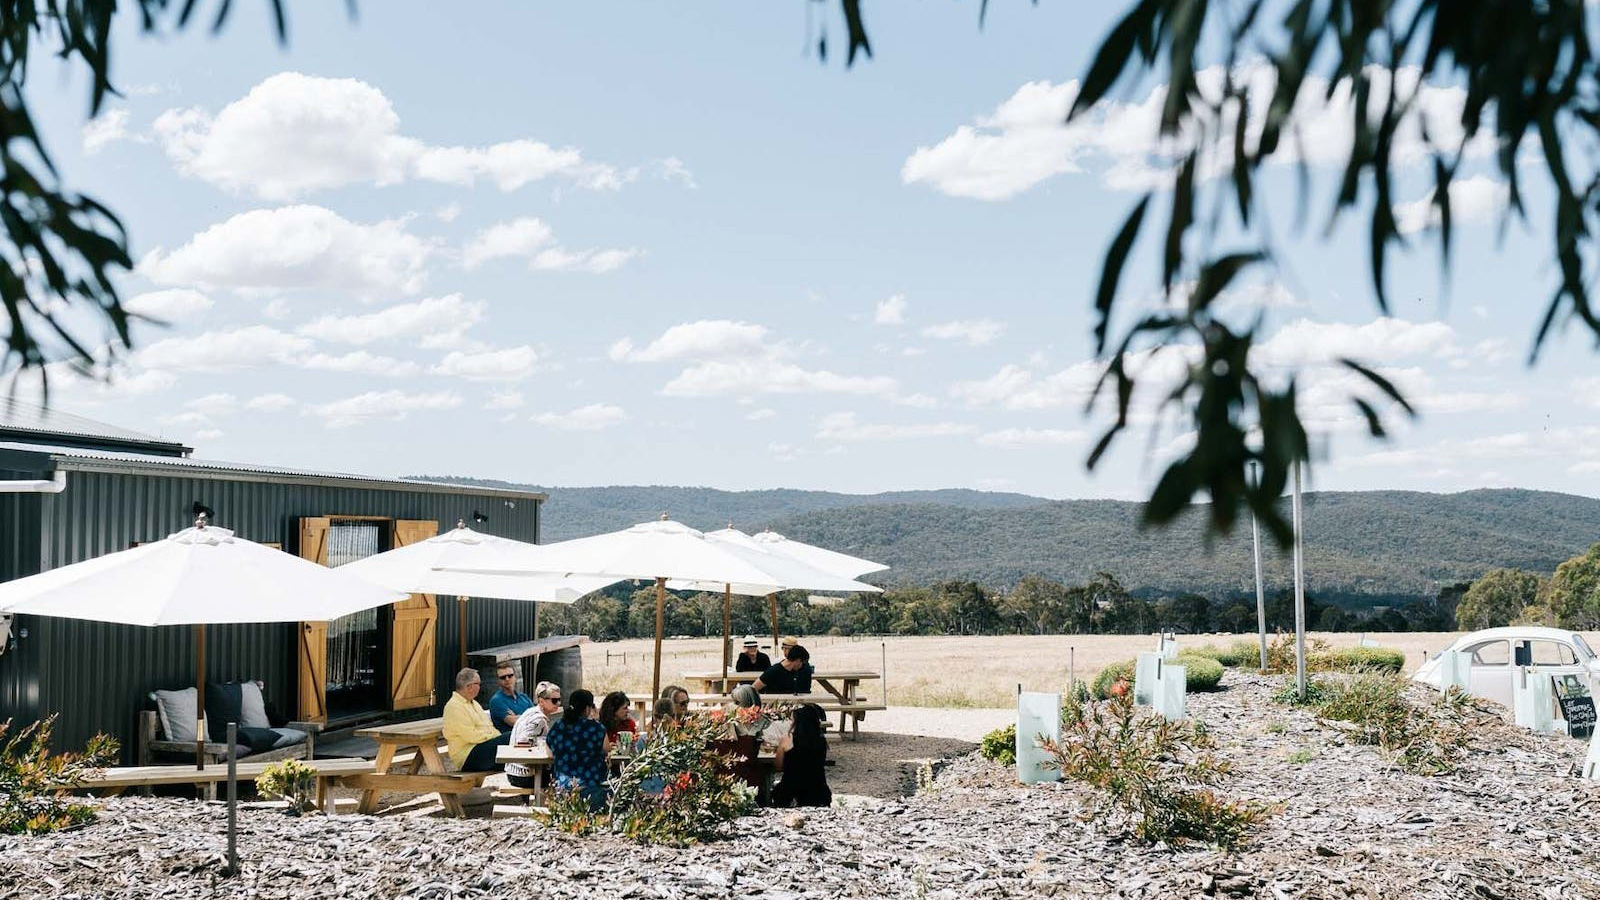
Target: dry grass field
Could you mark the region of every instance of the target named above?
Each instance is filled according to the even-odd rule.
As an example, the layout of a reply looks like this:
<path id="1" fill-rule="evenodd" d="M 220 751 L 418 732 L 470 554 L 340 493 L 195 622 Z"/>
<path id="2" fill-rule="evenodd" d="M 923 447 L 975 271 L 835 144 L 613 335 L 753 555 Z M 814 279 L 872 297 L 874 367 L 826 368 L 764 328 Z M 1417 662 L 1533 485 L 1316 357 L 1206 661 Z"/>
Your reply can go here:
<path id="1" fill-rule="evenodd" d="M 1029 690 L 1065 690 L 1071 665 L 1078 680 L 1089 681 L 1107 664 L 1132 658 L 1139 650 L 1154 649 L 1154 636 L 1086 635 L 1037 636 L 852 638 L 819 636 L 801 637 L 818 669 L 865 669 L 879 672 L 887 665 L 886 687 L 889 705 L 963 708 L 1008 706 L 1019 684 Z M 586 644 L 583 651 L 586 682 L 606 690 L 621 689 L 631 694 L 647 692 L 650 685 L 652 640 Z M 719 668 L 720 656 L 717 639 L 676 639 L 663 643 L 662 684 L 680 682 L 684 673 Z M 1408 672 L 1421 664 L 1424 652 L 1436 653 L 1455 639 L 1456 633 L 1387 633 L 1369 635 L 1382 646 L 1406 652 Z M 1179 638 L 1180 648 L 1255 639 L 1254 635 L 1186 635 Z M 1335 647 L 1356 646 L 1361 635 L 1351 633 L 1312 633 Z M 875 697 L 885 686 L 867 682 L 862 688 Z M 1600 641 L 1590 636 L 1591 645 L 1600 647 Z"/>

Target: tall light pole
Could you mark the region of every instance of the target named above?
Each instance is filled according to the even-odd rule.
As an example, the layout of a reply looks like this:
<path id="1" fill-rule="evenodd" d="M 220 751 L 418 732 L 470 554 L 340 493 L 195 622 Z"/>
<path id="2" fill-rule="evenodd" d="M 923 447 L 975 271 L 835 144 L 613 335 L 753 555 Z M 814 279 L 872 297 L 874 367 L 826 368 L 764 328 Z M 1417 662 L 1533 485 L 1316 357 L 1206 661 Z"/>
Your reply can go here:
<path id="1" fill-rule="evenodd" d="M 1254 561 L 1255 585 L 1257 605 L 1260 664 L 1260 672 L 1265 673 L 1267 666 L 1267 653 L 1266 620 L 1264 598 L 1264 592 L 1258 522 L 1254 511 L 1252 508 L 1252 537 Z M 1258 463 L 1252 461 L 1250 465 L 1252 477 L 1259 487 Z"/>
<path id="2" fill-rule="evenodd" d="M 1307 695 L 1305 647 L 1306 621 L 1304 594 L 1303 559 L 1303 533 L 1301 487 L 1301 465 L 1297 460 L 1294 465 L 1292 506 L 1294 537 L 1293 554 L 1294 576 L 1294 596 L 1296 639 L 1296 684 L 1299 698 L 1303 702 Z"/>

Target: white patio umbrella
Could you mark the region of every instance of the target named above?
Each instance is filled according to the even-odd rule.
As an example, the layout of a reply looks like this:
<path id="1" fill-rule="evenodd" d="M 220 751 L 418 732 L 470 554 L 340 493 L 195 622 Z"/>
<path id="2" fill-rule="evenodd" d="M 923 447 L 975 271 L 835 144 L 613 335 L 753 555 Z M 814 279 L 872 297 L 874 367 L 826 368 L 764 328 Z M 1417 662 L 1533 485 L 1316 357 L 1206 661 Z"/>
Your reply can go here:
<path id="1" fill-rule="evenodd" d="M 459 571 L 488 561 L 502 554 L 538 545 L 474 531 L 460 521 L 454 529 L 434 537 L 346 564 L 339 569 L 377 585 L 412 593 L 454 595 L 458 598 L 459 666 L 465 668 L 467 653 L 467 597 L 477 597 L 542 602 L 569 603 L 621 579 L 607 576 L 513 576 Z"/>
<path id="2" fill-rule="evenodd" d="M 880 592 L 881 588 L 852 580 L 866 573 L 885 570 L 888 566 L 789 539 L 769 530 L 753 536 L 735 528 L 730 524 L 727 528 L 706 533 L 706 538 L 778 557 L 788 564 L 797 562 L 828 574 L 851 580 L 851 586 L 842 590 Z M 730 661 L 731 595 L 767 596 L 771 614 L 774 653 L 780 642 L 776 592 L 760 590 L 760 586 L 696 581 L 671 580 L 667 586 L 676 590 L 714 590 L 720 587 L 724 590 L 724 600 L 722 670 L 725 677 Z"/>
<path id="3" fill-rule="evenodd" d="M 875 590 L 870 586 L 821 571 L 803 563 L 723 541 L 710 540 L 700 531 L 664 517 L 611 533 L 486 555 L 498 557 L 489 564 L 472 569 L 479 572 L 530 575 L 573 574 L 606 575 L 619 579 L 654 579 L 657 587 L 655 656 L 652 697 L 660 693 L 660 653 L 664 614 L 664 595 L 668 579 L 738 586 L 762 594 L 788 589 L 832 590 L 836 591 Z"/>
<path id="4" fill-rule="evenodd" d="M 147 626 L 196 625 L 197 657 L 197 719 L 204 716 L 205 664 L 205 625 L 217 624 L 325 621 L 406 598 L 406 593 L 379 586 L 263 545 L 235 537 L 229 529 L 205 525 L 204 517 L 194 526 L 157 541 L 0 584 L 0 612 L 49 616 Z M 202 767 L 205 730 L 196 723 L 197 767 Z"/>

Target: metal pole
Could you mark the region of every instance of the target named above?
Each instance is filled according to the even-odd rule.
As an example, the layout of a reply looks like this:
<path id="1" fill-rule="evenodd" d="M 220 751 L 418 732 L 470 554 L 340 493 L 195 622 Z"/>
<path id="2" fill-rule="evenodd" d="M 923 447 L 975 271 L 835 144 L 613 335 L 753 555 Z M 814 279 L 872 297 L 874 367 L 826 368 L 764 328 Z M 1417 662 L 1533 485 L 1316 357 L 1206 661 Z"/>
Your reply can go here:
<path id="1" fill-rule="evenodd" d="M 1267 656 L 1268 652 L 1266 632 L 1266 620 L 1258 521 L 1252 509 L 1252 536 L 1257 607 L 1260 662 L 1260 671 L 1264 674 L 1267 668 Z M 1257 474 L 1257 463 L 1251 462 L 1252 476 Z"/>
<path id="2" fill-rule="evenodd" d="M 1296 638 L 1296 684 L 1299 697 L 1303 701 L 1307 695 L 1305 644 L 1306 627 L 1305 616 L 1303 561 L 1303 533 L 1301 487 L 1301 468 L 1298 460 L 1294 466 L 1293 499 L 1292 503 L 1294 535 L 1293 555 L 1294 571 L 1294 595 Z"/>
<path id="3" fill-rule="evenodd" d="M 887 687 L 886 642 L 880 642 L 881 658 L 881 676 L 880 683 L 883 694 L 883 702 L 885 706 L 889 705 L 888 701 L 889 695 Z"/>
<path id="4" fill-rule="evenodd" d="M 651 695 L 652 701 L 660 695 L 662 641 L 664 629 L 664 609 L 665 577 L 657 577 L 656 582 L 655 652 L 653 659 L 653 677 Z"/>
<path id="5" fill-rule="evenodd" d="M 1069 647 L 1069 673 L 1068 696 L 1076 699 L 1075 659 L 1075 647 Z"/>
<path id="6" fill-rule="evenodd" d="M 237 849 L 237 757 L 236 747 L 237 723 L 230 721 L 227 725 L 228 755 L 227 800 L 227 820 L 228 824 L 227 845 L 227 868 L 229 876 L 238 874 L 239 869 Z"/>
<path id="7" fill-rule="evenodd" d="M 205 711 L 206 645 L 206 627 L 204 623 L 196 625 L 197 655 L 197 704 L 195 737 L 196 765 L 197 770 L 204 770 L 206 734 Z"/>

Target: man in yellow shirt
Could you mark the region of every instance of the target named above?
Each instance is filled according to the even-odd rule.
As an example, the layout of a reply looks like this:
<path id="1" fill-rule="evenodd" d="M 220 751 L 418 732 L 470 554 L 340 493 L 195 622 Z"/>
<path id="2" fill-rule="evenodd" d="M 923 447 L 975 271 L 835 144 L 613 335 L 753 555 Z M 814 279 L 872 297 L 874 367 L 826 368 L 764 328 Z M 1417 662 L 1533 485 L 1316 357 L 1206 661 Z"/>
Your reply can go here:
<path id="1" fill-rule="evenodd" d="M 481 690 L 481 677 L 475 669 L 463 668 L 455 676 L 455 690 L 445 705 L 443 719 L 443 734 L 447 742 L 449 756 L 459 772 L 496 771 L 503 768 L 495 759 L 499 747 L 507 744 L 510 736 L 509 732 L 503 734 L 493 726 L 488 711 L 477 704 L 476 699 Z"/>

